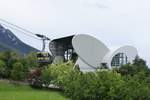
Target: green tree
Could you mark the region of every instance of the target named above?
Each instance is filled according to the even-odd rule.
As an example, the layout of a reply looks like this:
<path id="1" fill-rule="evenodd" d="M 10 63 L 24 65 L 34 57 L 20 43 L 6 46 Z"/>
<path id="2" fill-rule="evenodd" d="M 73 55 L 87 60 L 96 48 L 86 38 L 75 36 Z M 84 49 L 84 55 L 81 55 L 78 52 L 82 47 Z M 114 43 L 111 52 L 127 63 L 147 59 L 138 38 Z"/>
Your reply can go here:
<path id="1" fill-rule="evenodd" d="M 52 79 L 53 81 L 54 79 L 52 73 L 51 75 L 51 70 L 47 68 L 46 68 L 42 70 L 42 78 L 46 88 L 47 87 L 51 84 Z"/>
<path id="2" fill-rule="evenodd" d="M 23 67 L 22 63 L 18 62 L 17 62 L 13 64 L 13 69 L 11 71 L 11 78 L 14 80 L 24 80 L 25 76 L 25 72 L 23 71 Z"/>
<path id="3" fill-rule="evenodd" d="M 72 62 L 68 62 L 66 63 L 52 64 L 47 67 L 49 68 L 45 68 L 42 72 L 42 76 L 46 85 L 53 84 L 60 87 L 60 88 L 64 88 L 63 87 L 66 82 L 65 81 L 67 80 L 65 80 L 69 75 L 69 74 L 73 69 L 73 63 Z"/>
<path id="4" fill-rule="evenodd" d="M 133 64 L 128 63 L 128 64 L 122 66 L 118 69 L 116 70 L 124 76 L 125 75 L 129 75 L 133 76 L 140 72 L 142 72 L 146 75 L 148 75 L 146 76 L 150 75 L 150 70 L 146 64 L 146 62 L 142 59 L 137 56 L 133 62 Z"/>
<path id="5" fill-rule="evenodd" d="M 123 100 L 121 99 L 128 100 L 149 100 L 150 98 L 150 83 L 149 85 L 150 81 L 150 71 L 145 61 L 137 56 L 133 62 L 133 64 L 128 64 L 124 65 L 120 68 L 119 68 L 118 72 L 122 74 L 122 76 L 124 79 L 125 83 L 120 89 L 118 92 L 118 98 L 117 96 L 116 100 Z"/>
<path id="6" fill-rule="evenodd" d="M 0 60 L 0 77 L 3 78 L 5 73 L 4 74 L 5 70 L 6 65 L 4 61 Z"/>
<path id="7" fill-rule="evenodd" d="M 146 79 L 142 80 L 140 79 L 136 76 L 130 77 L 132 76 L 127 76 L 129 77 L 124 77 L 124 81 L 125 81 L 123 85 L 121 86 L 123 87 L 120 87 L 117 93 L 117 95 L 116 100 L 150 100 L 150 87 L 149 83 L 148 83 L 144 81 Z M 142 77 L 144 76 L 139 76 L 141 77 Z M 140 73 L 139 75 L 141 75 Z"/>
<path id="8" fill-rule="evenodd" d="M 92 72 L 80 73 L 74 72 L 70 73 L 67 79 L 69 81 L 65 84 L 65 88 L 64 89 L 66 94 L 74 100 L 107 100 L 115 100 L 116 96 L 117 98 L 117 93 L 119 89 L 124 83 L 123 79 L 120 74 L 114 71 L 97 71 L 96 73 Z"/>
<path id="9" fill-rule="evenodd" d="M 15 52 L 7 51 L 3 52 L 1 52 L 0 55 L 0 59 L 4 61 L 6 65 L 5 70 L 4 74 L 5 73 L 4 77 L 7 78 L 11 77 L 10 76 L 11 71 L 13 67 L 12 65 L 16 62 L 20 60 L 20 56 Z"/>
<path id="10" fill-rule="evenodd" d="M 26 66 L 28 66 L 30 68 L 38 67 L 37 58 L 36 53 L 35 52 L 31 52 L 25 56 L 24 59 Z"/>

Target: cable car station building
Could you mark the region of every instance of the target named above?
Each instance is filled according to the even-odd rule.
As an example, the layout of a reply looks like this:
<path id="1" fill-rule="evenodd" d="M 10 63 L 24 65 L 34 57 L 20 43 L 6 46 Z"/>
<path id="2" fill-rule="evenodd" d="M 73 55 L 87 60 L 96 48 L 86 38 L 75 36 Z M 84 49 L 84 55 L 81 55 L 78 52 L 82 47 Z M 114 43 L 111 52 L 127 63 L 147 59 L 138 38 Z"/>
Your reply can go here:
<path id="1" fill-rule="evenodd" d="M 79 35 L 74 35 L 60 38 L 52 40 L 49 44 L 49 48 L 51 53 L 54 58 L 53 63 L 58 63 L 64 61 L 64 62 L 72 59 L 75 64 L 79 66 L 80 70 L 84 72 L 89 71 L 94 71 L 101 66 L 106 66 L 110 68 L 110 69 L 113 67 L 118 67 L 122 65 L 130 62 L 131 64 L 133 60 L 134 60 L 138 53 L 137 54 L 137 49 L 131 46 L 124 46 L 114 50 L 109 49 L 106 45 L 99 40 L 89 35 L 83 34 L 77 34 Z"/>

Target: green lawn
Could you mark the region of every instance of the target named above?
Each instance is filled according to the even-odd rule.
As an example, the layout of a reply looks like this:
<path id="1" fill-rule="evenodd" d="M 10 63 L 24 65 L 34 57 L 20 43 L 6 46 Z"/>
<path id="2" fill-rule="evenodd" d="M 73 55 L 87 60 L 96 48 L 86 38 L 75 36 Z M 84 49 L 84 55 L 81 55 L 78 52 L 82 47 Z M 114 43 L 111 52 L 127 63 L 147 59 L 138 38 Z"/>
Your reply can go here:
<path id="1" fill-rule="evenodd" d="M 63 96 L 60 92 L 53 91 L 43 90 L 39 90 L 33 89 L 28 86 L 15 85 L 4 82 L 1 82 L 0 80 L 0 100 L 69 100 Z"/>

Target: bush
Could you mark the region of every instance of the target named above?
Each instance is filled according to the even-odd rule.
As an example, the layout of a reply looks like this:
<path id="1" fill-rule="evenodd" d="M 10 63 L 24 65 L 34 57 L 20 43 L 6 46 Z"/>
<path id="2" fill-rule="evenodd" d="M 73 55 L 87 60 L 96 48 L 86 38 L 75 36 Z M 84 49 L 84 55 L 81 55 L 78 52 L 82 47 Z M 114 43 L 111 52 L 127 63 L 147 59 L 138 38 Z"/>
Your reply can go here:
<path id="1" fill-rule="evenodd" d="M 117 97 L 117 92 L 124 82 L 120 74 L 116 73 L 117 72 L 107 71 L 98 71 L 100 72 L 92 73 L 92 72 L 81 74 L 76 75 L 76 79 L 75 80 L 71 80 L 67 85 L 65 90 L 68 96 L 69 96 L 74 100 L 102 100 L 100 99 L 107 100 L 111 100 Z"/>
<path id="2" fill-rule="evenodd" d="M 42 88 L 43 83 L 43 79 L 41 77 L 41 69 L 40 68 L 36 68 L 36 69 L 31 71 L 28 76 L 28 81 L 31 87 L 36 88 Z"/>
<path id="3" fill-rule="evenodd" d="M 59 87 L 63 90 L 65 94 L 73 100 L 123 100 L 149 100 L 150 98 L 150 75 L 149 70 L 144 62 L 140 60 L 137 60 L 141 62 L 135 62 L 137 63 L 129 64 L 125 65 L 115 71 L 116 70 L 105 70 L 101 69 L 95 72 L 88 72 L 84 73 L 80 72 L 77 70 L 73 70 L 73 64 L 71 63 L 67 63 L 55 64 L 49 65 L 49 67 L 42 70 L 42 78 L 47 87 L 51 84 L 52 84 Z"/>
<path id="4" fill-rule="evenodd" d="M 132 76 L 133 76 L 140 72 L 143 72 L 146 76 L 150 75 L 150 70 L 146 64 L 146 62 L 144 60 L 137 57 L 136 57 L 133 63 L 133 64 L 128 63 L 128 64 L 122 66 L 118 69 L 116 70 L 124 76 L 129 76 L 127 75 Z"/>
<path id="5" fill-rule="evenodd" d="M 78 70 L 73 70 L 73 64 L 71 63 L 60 63 L 62 64 L 57 64 L 49 65 L 49 67 L 44 69 L 42 72 L 42 76 L 44 80 L 46 85 L 52 84 L 62 89 L 66 95 L 70 97 L 74 100 L 90 100 L 105 99 L 109 99 L 116 98 L 117 94 L 117 92 L 124 82 L 123 79 L 120 74 L 114 71 L 97 71 L 96 73 L 92 72 L 86 73 L 79 72 Z"/>
<path id="6" fill-rule="evenodd" d="M 5 69 L 6 65 L 4 61 L 0 60 L 0 78 L 3 78 L 5 74 L 4 71 L 5 73 Z"/>
<path id="7" fill-rule="evenodd" d="M 18 62 L 17 62 L 13 64 L 13 69 L 11 71 L 11 78 L 14 80 L 24 80 L 25 78 L 25 74 L 22 63 Z"/>
<path id="8" fill-rule="evenodd" d="M 11 78 L 12 79 L 19 80 L 24 80 L 28 73 L 31 68 L 36 67 L 38 66 L 37 59 L 35 53 L 31 53 L 24 56 L 19 55 L 18 53 L 9 51 L 4 51 L 6 52 L 0 52 L 0 62 L 1 60 L 0 64 L 1 62 L 0 71 L 1 69 L 0 74 L 1 76 L 0 77 L 2 77 L 7 79 Z M 13 66 L 21 66 L 20 69 L 16 67 Z M 16 75 L 16 70 L 21 70 L 19 73 L 18 71 Z M 17 79 L 17 74 L 18 74 L 22 75 L 20 77 L 19 75 Z M 5 66 L 2 64 L 5 63 Z M 15 64 L 18 63 L 20 64 Z M 22 76 L 22 79 L 21 78 Z"/>
<path id="9" fill-rule="evenodd" d="M 144 60 L 137 57 L 136 58 L 133 63 L 134 64 L 127 64 L 123 66 L 118 69 L 118 72 L 121 73 L 123 78 L 124 78 L 125 84 L 123 84 L 123 85 L 118 92 L 117 96 L 118 94 L 117 100 L 123 99 L 128 100 L 149 100 L 150 98 L 150 70 L 146 64 L 146 62 Z"/>
<path id="10" fill-rule="evenodd" d="M 120 87 L 119 91 L 118 91 L 116 100 L 150 100 L 150 87 L 149 83 L 145 82 L 144 80 L 142 81 L 137 78 L 137 77 L 138 76 L 134 77 L 129 76 L 124 79 L 125 82 L 122 87 Z"/>
<path id="11" fill-rule="evenodd" d="M 54 85 L 57 86 L 62 89 L 63 87 L 66 82 L 65 82 L 71 71 L 73 71 L 73 63 L 71 62 L 66 62 L 68 63 L 53 64 L 49 65 L 47 69 L 46 67 L 42 72 L 42 77 L 46 86 L 50 86 L 48 85 L 52 84 Z"/>
<path id="12" fill-rule="evenodd" d="M 54 79 L 50 69 L 46 68 L 42 70 L 42 76 L 43 82 L 46 88 L 48 88 L 51 83 L 52 85 L 52 82 Z"/>
<path id="13" fill-rule="evenodd" d="M 0 60 L 4 61 L 5 63 L 5 67 L 4 76 L 2 77 L 7 78 L 9 78 L 11 73 L 12 67 L 13 69 L 13 64 L 18 61 L 20 60 L 20 56 L 16 53 L 14 52 L 6 51 L 4 52 L 0 52 Z"/>
<path id="14" fill-rule="evenodd" d="M 24 59 L 24 66 L 26 66 L 30 68 L 34 68 L 39 66 L 37 61 L 37 57 L 35 52 L 32 52 L 28 54 L 24 57 L 23 61 Z"/>

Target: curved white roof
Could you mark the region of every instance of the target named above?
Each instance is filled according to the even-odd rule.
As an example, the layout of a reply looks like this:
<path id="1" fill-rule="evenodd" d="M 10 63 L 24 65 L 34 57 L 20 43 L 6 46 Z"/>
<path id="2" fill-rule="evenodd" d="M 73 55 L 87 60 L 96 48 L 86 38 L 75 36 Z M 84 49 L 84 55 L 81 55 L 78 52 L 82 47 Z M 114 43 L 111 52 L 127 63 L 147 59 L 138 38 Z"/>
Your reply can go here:
<path id="1" fill-rule="evenodd" d="M 72 40 L 72 44 L 74 49 L 75 49 L 75 51 L 83 62 L 84 61 L 87 65 L 91 65 L 90 66 L 95 68 L 99 67 L 104 56 L 110 51 L 107 47 L 107 46 L 97 39 L 91 36 L 84 34 L 78 34 L 80 35 L 75 35 Z"/>
<path id="2" fill-rule="evenodd" d="M 102 42 L 99 40 L 89 35 L 85 34 L 77 34 L 79 35 L 75 35 L 69 36 L 69 44 L 71 45 L 71 49 L 73 46 L 73 48 L 78 55 L 79 58 L 78 59 L 76 62 L 76 64 L 79 64 L 80 69 L 83 71 L 95 71 L 95 70 L 98 66 L 99 68 L 102 63 L 106 63 L 109 68 L 111 68 L 111 62 L 114 56 L 119 53 L 123 53 L 128 57 L 127 62 L 132 62 L 135 58 L 138 53 L 137 54 L 137 49 L 132 46 L 124 46 L 114 50 L 111 49 L 111 50 Z M 57 54 L 55 55 L 57 59 L 59 59 L 64 56 L 62 55 L 57 55 L 58 51 L 59 50 L 62 53 L 64 53 L 63 49 L 57 48 L 55 48 L 58 46 L 52 45 L 52 47 L 50 43 L 50 50 L 53 50 L 54 54 L 55 53 Z M 64 37 L 64 38 L 55 39 L 54 41 L 60 40 L 64 39 L 64 41 L 68 42 L 68 39 L 65 39 L 68 37 Z M 59 46 L 59 47 L 63 48 L 63 45 Z M 71 44 L 70 42 L 72 42 L 72 46 Z"/>
<path id="3" fill-rule="evenodd" d="M 104 57 L 102 62 L 105 63 L 107 63 L 109 68 L 110 66 L 111 68 L 111 62 L 114 56 L 119 53 L 123 53 L 127 56 L 128 60 L 128 62 L 132 62 L 135 58 L 138 53 L 137 54 L 137 49 L 135 47 L 131 46 L 122 46 L 124 47 L 120 47 L 120 48 L 113 51 L 108 52 L 106 56 L 105 54 L 105 57 Z"/>

